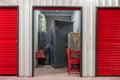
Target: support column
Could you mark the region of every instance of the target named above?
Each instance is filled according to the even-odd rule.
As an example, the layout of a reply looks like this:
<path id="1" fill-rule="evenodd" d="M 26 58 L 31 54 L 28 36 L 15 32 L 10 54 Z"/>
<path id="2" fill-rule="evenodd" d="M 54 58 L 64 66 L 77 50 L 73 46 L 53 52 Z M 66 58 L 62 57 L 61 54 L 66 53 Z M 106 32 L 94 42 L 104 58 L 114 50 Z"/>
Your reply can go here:
<path id="1" fill-rule="evenodd" d="M 88 36 L 87 27 L 88 29 L 87 24 L 88 21 L 87 20 L 88 15 L 87 17 L 87 7 L 88 9 L 87 4 L 88 6 L 87 0 L 82 0 L 83 4 L 82 5 L 82 10 L 83 10 L 82 15 L 83 21 L 82 22 L 83 26 L 82 24 L 82 31 L 83 29 L 82 33 L 83 31 L 82 36 L 82 76 L 85 77 L 87 76 L 87 65 L 88 67 L 87 62 L 87 52 L 88 48 L 87 45 L 88 47 L 87 42 L 88 37 L 87 34 Z"/>
<path id="2" fill-rule="evenodd" d="M 23 21 L 24 23 L 23 14 L 24 14 L 23 11 L 23 0 L 20 0 L 18 1 L 19 5 L 19 75 L 17 76 L 24 76 L 24 70 L 25 72 L 24 67 L 24 63 L 25 65 L 24 60 L 24 47 L 23 49 L 24 45 L 23 46 L 24 43 L 24 39 L 23 41 L 24 37 L 23 38 L 24 34 L 24 30 L 23 27 L 24 29 Z"/>
<path id="3" fill-rule="evenodd" d="M 92 76 L 91 77 L 95 76 L 95 52 L 96 48 L 95 43 L 96 45 L 95 41 L 96 43 L 96 37 L 95 39 L 96 33 L 96 15 L 95 17 L 96 13 L 97 1 L 95 0 L 91 0 L 91 5 L 90 6 L 91 10 L 91 14 L 87 15 L 90 16 L 89 19 L 89 25 L 88 25 L 90 29 L 89 30 L 89 40 L 88 38 L 89 41 L 88 46 L 90 49 L 88 52 L 88 76 Z M 88 11 L 88 13 L 89 13 L 89 12 Z"/>
<path id="4" fill-rule="evenodd" d="M 23 11 L 24 15 L 23 13 L 24 21 L 23 25 L 24 27 L 24 76 L 30 76 L 30 70 L 31 64 L 30 66 L 31 63 L 30 62 L 31 58 L 30 60 L 30 55 L 32 54 L 30 50 L 31 50 L 31 46 L 32 46 L 30 42 L 31 37 L 30 39 L 31 36 L 30 33 L 31 35 L 30 31 L 31 33 L 30 28 L 31 28 L 30 25 L 30 5 L 29 7 L 30 3 L 30 0 L 24 0 L 23 5 L 24 9 L 23 7 Z"/>
<path id="5" fill-rule="evenodd" d="M 30 38 L 28 39 L 30 39 L 29 44 L 30 47 L 29 48 L 30 53 L 28 54 L 30 55 L 29 58 L 30 63 L 29 72 L 29 76 L 33 76 L 32 73 L 33 73 L 32 69 L 34 66 L 32 63 L 32 58 L 31 60 L 32 56 L 32 29 L 33 25 L 32 27 L 33 23 L 32 25 L 33 22 L 32 21 L 33 17 L 32 14 L 33 16 L 32 11 L 33 0 L 28 0 L 30 1 L 29 6 L 29 14 L 30 12 L 29 17 L 29 23 L 30 27 L 29 25 Z M 35 63 L 34 62 L 34 64 L 35 64 Z"/>
<path id="6" fill-rule="evenodd" d="M 96 12 L 95 9 L 96 11 L 97 1 L 95 0 L 84 0 L 83 11 L 84 15 L 83 13 L 83 36 L 84 34 L 83 41 L 83 45 L 84 43 L 83 48 L 83 57 L 82 55 L 83 59 L 83 69 L 82 73 L 83 71 L 83 76 L 87 76 L 87 77 L 91 76 L 95 76 L 95 33 L 96 35 L 95 30 L 96 25 L 95 27 L 96 22 L 95 19 Z"/>

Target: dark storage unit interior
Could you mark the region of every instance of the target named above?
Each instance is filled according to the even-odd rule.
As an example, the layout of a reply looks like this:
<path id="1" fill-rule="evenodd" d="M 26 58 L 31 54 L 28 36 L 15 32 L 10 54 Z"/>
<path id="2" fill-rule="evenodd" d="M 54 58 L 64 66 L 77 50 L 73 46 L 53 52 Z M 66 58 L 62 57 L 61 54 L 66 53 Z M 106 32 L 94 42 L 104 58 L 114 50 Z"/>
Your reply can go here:
<path id="1" fill-rule="evenodd" d="M 33 15 L 34 21 L 34 27 L 33 25 L 34 33 L 33 39 L 34 37 L 34 44 L 33 48 L 34 58 L 34 67 L 43 68 L 50 65 L 51 67 L 55 69 L 64 68 L 66 69 L 67 67 L 67 58 L 66 49 L 67 47 L 76 46 L 74 49 L 79 50 L 81 50 L 80 43 L 79 39 L 81 39 L 82 38 L 77 38 L 79 43 L 70 40 L 74 39 L 68 36 L 69 33 L 73 32 L 81 35 L 81 16 L 81 12 L 80 8 L 45 8 L 47 7 L 41 8 L 37 7 L 33 9 L 34 17 Z M 37 48 L 37 49 L 35 48 L 36 46 Z M 67 70 L 64 71 L 67 72 Z M 76 45 L 73 44 L 75 43 Z M 71 44 L 70 46 L 70 42 Z"/>
<path id="2" fill-rule="evenodd" d="M 50 37 L 51 35 L 50 40 L 50 62 L 52 66 L 57 67 L 66 67 L 67 62 L 66 49 L 67 45 L 68 37 L 67 37 L 69 32 L 73 32 L 73 22 L 64 21 L 56 20 L 51 24 Z"/>
<path id="3" fill-rule="evenodd" d="M 97 24 L 96 31 L 97 29 L 96 38 L 96 75 L 99 76 L 120 76 L 120 8 L 97 8 Z"/>
<path id="4" fill-rule="evenodd" d="M 18 37 L 18 8 L 16 7 L 0 7 L 0 75 L 17 75 L 18 71 L 17 73 L 18 68 L 17 70 L 18 61 L 17 56 L 18 58 L 18 41 L 17 43 Z"/>
<path id="5" fill-rule="evenodd" d="M 43 35 L 43 33 L 40 37 L 40 30 L 38 33 L 38 45 L 40 49 L 40 45 L 42 49 L 44 47 L 44 49 L 46 45 L 49 44 L 49 46 L 48 48 L 47 46 L 46 52 L 46 56 L 45 63 L 46 65 L 53 64 L 52 60 L 53 61 L 52 57 L 53 58 L 56 58 L 51 56 L 55 53 L 52 54 L 51 51 L 53 49 L 55 50 L 54 47 L 52 47 L 52 43 L 51 42 L 52 40 L 54 43 L 55 40 L 50 39 L 53 37 L 55 37 L 53 32 L 53 35 L 51 35 L 53 30 L 55 30 L 55 26 L 54 28 L 55 25 L 54 24 L 55 20 L 63 20 L 69 22 L 71 21 L 71 17 L 69 16 L 64 16 L 58 15 L 54 16 L 46 15 L 45 18 L 46 16 L 46 20 L 47 24 L 46 22 L 47 30 L 47 31 L 46 35 Z M 44 39 L 42 43 L 41 40 L 41 39 Z M 58 34 L 62 32 L 57 32 Z M 58 36 L 60 38 L 64 38 L 59 36 Z M 41 46 L 41 43 L 45 45 L 43 46 L 42 44 Z M 66 37 L 67 39 L 67 35 L 66 33 Z M 52 48 L 51 49 L 50 47 L 51 45 Z M 67 27 L 68 26 L 64 27 L 67 28 Z M 71 32 L 73 31 L 72 29 Z M 67 40 L 66 43 L 67 45 Z M 64 54 L 65 56 L 65 51 Z M 63 23 L 62 21 L 61 23 Z"/>

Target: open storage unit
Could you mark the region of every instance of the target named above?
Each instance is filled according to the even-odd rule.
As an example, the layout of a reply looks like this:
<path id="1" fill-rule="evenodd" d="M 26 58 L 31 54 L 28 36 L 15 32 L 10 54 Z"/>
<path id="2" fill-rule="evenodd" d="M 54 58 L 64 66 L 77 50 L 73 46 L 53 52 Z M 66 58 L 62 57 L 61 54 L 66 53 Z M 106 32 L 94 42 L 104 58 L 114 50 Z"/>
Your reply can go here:
<path id="1" fill-rule="evenodd" d="M 79 32 L 81 36 L 80 37 L 81 40 L 80 45 L 78 42 L 80 53 L 80 73 L 82 76 L 81 72 L 82 58 L 81 59 L 82 55 L 82 11 L 81 7 L 42 7 L 36 6 L 38 7 L 33 7 L 33 40 L 32 39 L 33 44 L 33 48 L 32 52 L 33 56 L 32 55 L 33 63 L 33 76 L 34 74 L 34 68 L 35 68 L 37 64 L 36 57 L 36 50 L 42 49 L 45 50 L 40 44 L 44 45 L 47 44 L 45 48 L 48 47 L 49 47 L 46 51 L 47 54 L 46 55 L 47 57 L 46 58 L 45 65 L 51 65 L 55 68 L 63 68 L 67 67 L 67 60 L 66 51 L 65 51 L 68 46 L 66 45 L 68 45 L 67 40 L 68 42 L 68 33 L 73 32 L 79 33 L 77 32 Z M 42 36 L 41 33 L 39 30 L 40 25 L 45 26 L 44 28 L 41 28 L 42 34 L 45 33 L 44 36 L 47 35 L 47 37 L 48 38 Z M 40 39 L 44 40 L 43 42 L 41 41 L 40 40 Z M 41 22 L 44 22 L 44 24 L 42 23 L 41 25 Z M 41 34 L 41 37 L 38 36 L 40 36 Z M 46 38 L 46 40 L 44 39 Z M 36 43 L 37 42 L 39 43 Z M 66 72 L 67 74 L 67 71 Z"/>
<path id="2" fill-rule="evenodd" d="M 97 19 L 96 24 L 97 24 L 96 27 L 96 76 L 120 76 L 120 8 L 114 7 L 98 7 L 97 10 L 96 21 Z"/>

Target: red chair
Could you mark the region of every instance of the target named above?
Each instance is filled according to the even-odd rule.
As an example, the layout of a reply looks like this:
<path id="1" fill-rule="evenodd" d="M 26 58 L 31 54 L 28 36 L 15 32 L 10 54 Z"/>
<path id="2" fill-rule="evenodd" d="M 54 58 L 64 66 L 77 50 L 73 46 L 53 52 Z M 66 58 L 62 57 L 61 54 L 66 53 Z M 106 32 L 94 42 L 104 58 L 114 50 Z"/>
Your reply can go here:
<path id="1" fill-rule="evenodd" d="M 69 51 L 67 47 L 66 50 L 68 60 L 68 64 L 67 62 L 68 66 L 67 69 L 69 75 L 70 73 L 71 72 L 80 72 L 80 67 L 76 69 L 72 69 L 71 65 L 73 64 L 76 65 L 80 65 L 80 55 L 80 51 L 73 51 L 71 48 Z M 79 57 L 75 58 L 72 57 L 73 54 L 75 54 L 79 55 Z"/>

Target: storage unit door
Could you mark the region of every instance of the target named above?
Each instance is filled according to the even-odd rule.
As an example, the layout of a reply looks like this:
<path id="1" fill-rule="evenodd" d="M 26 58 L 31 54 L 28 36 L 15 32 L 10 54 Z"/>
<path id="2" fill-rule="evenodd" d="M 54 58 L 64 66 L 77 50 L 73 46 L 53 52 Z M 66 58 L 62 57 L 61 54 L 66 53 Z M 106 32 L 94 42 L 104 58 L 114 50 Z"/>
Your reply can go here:
<path id="1" fill-rule="evenodd" d="M 17 53 L 18 55 L 17 51 L 18 47 L 17 49 L 17 40 L 18 38 L 17 39 L 18 32 L 17 34 L 18 29 L 17 31 L 18 27 L 18 11 L 17 7 L 0 7 L 0 75 L 16 75 L 17 73 Z"/>
<path id="2" fill-rule="evenodd" d="M 97 13 L 97 28 L 96 32 L 97 30 L 96 37 L 96 60 L 97 58 L 96 67 L 96 75 L 99 76 L 120 76 L 120 8 L 98 8 Z"/>

